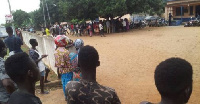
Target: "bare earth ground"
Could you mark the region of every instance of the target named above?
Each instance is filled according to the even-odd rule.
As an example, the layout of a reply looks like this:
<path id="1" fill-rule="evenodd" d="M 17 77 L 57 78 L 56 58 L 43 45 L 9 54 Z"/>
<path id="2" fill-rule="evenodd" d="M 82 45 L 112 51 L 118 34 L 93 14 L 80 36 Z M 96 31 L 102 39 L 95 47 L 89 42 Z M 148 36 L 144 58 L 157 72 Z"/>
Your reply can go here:
<path id="1" fill-rule="evenodd" d="M 189 104 L 198 104 L 200 101 L 200 55 L 200 28 L 198 27 L 187 28 L 181 27 L 162 27 L 158 28 L 147 28 L 139 30 L 134 30 L 129 32 L 123 33 L 112 34 L 105 37 L 96 36 L 92 37 L 81 37 L 84 41 L 86 45 L 91 45 L 95 47 L 98 51 L 100 56 L 101 66 L 97 68 L 97 80 L 100 84 L 111 87 L 115 89 L 122 103 L 123 104 L 140 104 L 138 103 L 145 100 L 153 102 L 159 102 L 160 98 L 159 94 L 154 84 L 154 71 L 156 66 L 162 61 L 168 58 L 173 57 L 179 57 L 183 58 L 187 60 L 192 64 L 194 72 L 193 77 L 193 92 L 189 102 Z M 66 104 L 62 90 L 61 88 L 56 90 L 52 90 L 49 95 L 38 95 L 41 99 L 44 104 Z M 74 39 L 77 37 L 72 37 L 70 38 Z"/>

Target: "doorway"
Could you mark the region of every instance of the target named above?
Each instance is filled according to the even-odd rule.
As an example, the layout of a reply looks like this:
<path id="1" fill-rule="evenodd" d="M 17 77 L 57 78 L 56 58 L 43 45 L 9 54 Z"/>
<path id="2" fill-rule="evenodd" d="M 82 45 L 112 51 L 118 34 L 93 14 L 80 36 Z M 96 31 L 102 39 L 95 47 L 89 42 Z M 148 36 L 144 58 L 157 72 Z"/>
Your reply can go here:
<path id="1" fill-rule="evenodd" d="M 196 16 L 200 16 L 200 5 L 196 6 L 196 12 L 195 16 L 198 17 Z"/>

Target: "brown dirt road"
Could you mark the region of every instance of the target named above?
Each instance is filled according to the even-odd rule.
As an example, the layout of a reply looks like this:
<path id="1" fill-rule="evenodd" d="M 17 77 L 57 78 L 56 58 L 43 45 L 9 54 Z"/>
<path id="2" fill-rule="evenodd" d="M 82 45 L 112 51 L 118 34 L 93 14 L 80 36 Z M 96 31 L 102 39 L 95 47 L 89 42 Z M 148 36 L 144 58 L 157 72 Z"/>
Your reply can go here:
<path id="1" fill-rule="evenodd" d="M 193 67 L 194 72 L 193 77 L 193 92 L 189 104 L 198 104 L 200 101 L 200 55 L 200 28 L 196 27 L 186 28 L 180 26 L 178 27 L 169 27 L 151 28 L 147 28 L 139 30 L 134 30 L 129 32 L 123 33 L 112 34 L 105 37 L 96 36 L 92 37 L 79 37 L 85 41 L 85 45 L 91 45 L 95 47 L 98 51 L 100 56 L 101 65 L 97 69 L 97 80 L 100 84 L 111 87 L 115 89 L 122 103 L 123 104 L 140 104 L 138 103 L 145 100 L 153 102 L 159 102 L 160 98 L 159 94 L 154 84 L 154 71 L 156 66 L 162 61 L 168 58 L 173 57 L 180 57 L 185 59 L 191 63 Z M 41 99 L 44 104 L 66 104 L 62 90 L 63 89 L 52 90 L 49 95 L 38 95 Z M 77 37 L 72 37 L 70 38 L 74 39 Z"/>

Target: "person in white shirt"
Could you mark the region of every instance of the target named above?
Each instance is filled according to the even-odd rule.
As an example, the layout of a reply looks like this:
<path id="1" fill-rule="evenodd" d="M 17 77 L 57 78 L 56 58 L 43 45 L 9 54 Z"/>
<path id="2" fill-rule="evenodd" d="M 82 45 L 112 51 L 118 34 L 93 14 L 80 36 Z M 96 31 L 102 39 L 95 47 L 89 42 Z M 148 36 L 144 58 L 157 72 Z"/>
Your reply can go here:
<path id="1" fill-rule="evenodd" d="M 42 60 L 42 59 L 47 57 L 49 55 L 41 55 L 36 48 L 37 45 L 38 47 L 38 43 L 36 39 L 30 39 L 29 42 L 31 45 L 32 46 L 29 51 L 29 55 L 34 61 L 39 69 L 40 73 L 40 82 L 41 94 L 46 94 L 50 93 L 48 91 L 44 91 L 44 85 L 45 81 L 47 84 L 49 81 L 48 82 L 47 78 L 49 71 L 46 71 L 46 67 Z"/>
<path id="2" fill-rule="evenodd" d="M 122 23 L 123 25 L 123 30 L 126 31 L 126 23 L 125 18 Z"/>
<path id="3" fill-rule="evenodd" d="M 104 33 L 103 28 L 102 22 L 99 23 L 99 28 L 101 37 L 104 36 L 105 37 Z"/>

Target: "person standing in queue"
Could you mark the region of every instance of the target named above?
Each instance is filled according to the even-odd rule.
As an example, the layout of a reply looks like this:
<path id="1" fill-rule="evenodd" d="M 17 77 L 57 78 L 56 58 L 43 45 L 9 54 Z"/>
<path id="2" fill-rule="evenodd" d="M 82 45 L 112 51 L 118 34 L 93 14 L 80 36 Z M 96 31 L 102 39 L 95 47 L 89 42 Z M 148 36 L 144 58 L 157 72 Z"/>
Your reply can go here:
<path id="1" fill-rule="evenodd" d="M 29 54 L 31 58 L 35 61 L 36 65 L 38 65 L 38 67 L 40 71 L 40 82 L 41 94 L 46 94 L 50 93 L 48 91 L 44 91 L 44 85 L 45 81 L 47 81 L 46 77 L 44 76 L 48 76 L 49 71 L 45 71 L 46 69 L 46 67 L 42 60 L 42 59 L 47 57 L 49 55 L 41 55 L 36 48 L 37 45 L 38 47 L 38 43 L 36 39 L 30 39 L 29 42 L 31 45 L 32 46 L 30 50 L 29 49 Z"/>
<path id="2" fill-rule="evenodd" d="M 96 80 L 96 69 L 99 65 L 100 66 L 99 56 L 97 50 L 93 47 L 88 45 L 81 48 L 79 53 L 78 56 L 78 63 L 79 63 L 82 75 L 82 79 L 79 81 L 69 81 L 66 87 L 67 104 L 121 104 L 121 103 L 114 89 L 99 84 Z"/>
<path id="3" fill-rule="evenodd" d="M 64 35 L 59 35 L 54 39 L 56 40 L 54 40 L 57 47 L 57 48 L 54 54 L 55 58 L 55 67 L 57 67 L 59 72 L 60 75 L 61 73 L 61 79 L 63 90 L 65 97 L 66 99 L 65 91 L 65 87 L 69 80 L 70 81 L 71 81 L 73 77 L 72 67 L 70 63 L 69 51 L 65 48 L 68 44 L 69 40 L 69 38 Z"/>
<path id="4" fill-rule="evenodd" d="M 103 24 L 102 26 L 102 21 L 100 21 L 99 26 L 100 33 L 101 37 L 105 37 L 104 33 Z"/>
<path id="5" fill-rule="evenodd" d="M 8 36 L 4 41 L 4 42 L 8 48 L 10 53 L 13 52 L 12 54 L 19 53 L 19 52 L 23 52 L 21 48 L 21 44 L 22 46 L 23 44 L 22 40 L 18 37 L 16 37 L 13 35 L 13 31 L 12 27 L 7 27 L 6 30 L 7 34 L 8 32 Z"/>

